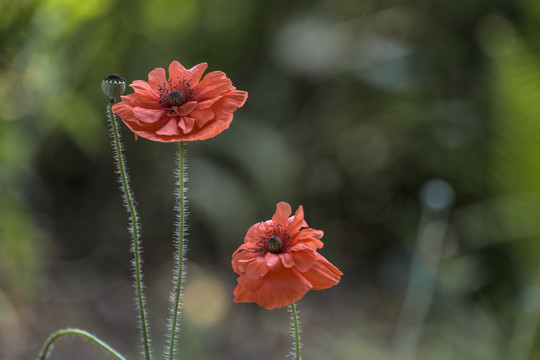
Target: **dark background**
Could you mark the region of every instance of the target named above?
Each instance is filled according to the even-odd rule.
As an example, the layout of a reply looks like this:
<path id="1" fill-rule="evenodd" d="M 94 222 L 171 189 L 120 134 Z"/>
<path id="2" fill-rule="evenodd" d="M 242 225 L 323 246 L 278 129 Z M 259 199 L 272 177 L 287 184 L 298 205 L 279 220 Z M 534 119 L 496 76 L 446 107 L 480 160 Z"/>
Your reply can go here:
<path id="1" fill-rule="evenodd" d="M 330 290 L 309 292 L 300 302 L 305 359 L 534 359 L 540 355 L 536 332 L 540 307 L 540 1 L 347 0 L 263 1 L 179 0 L 131 1 L 7 0 L 0 3 L 0 359 L 32 359 L 51 331 L 74 326 L 93 332 L 132 360 L 139 352 L 134 296 L 131 286 L 128 224 L 117 183 L 105 116 L 106 99 L 100 90 L 101 79 L 114 72 L 130 81 L 147 78 L 147 73 L 176 59 L 187 67 L 208 61 L 209 71 L 222 70 L 250 96 L 228 130 L 208 141 L 188 143 L 189 207 L 189 265 L 180 353 L 185 359 L 282 359 L 290 349 L 288 312 L 284 309 L 268 311 L 253 304 L 232 303 L 236 278 L 229 261 L 251 224 L 271 218 L 278 200 L 304 206 L 308 225 L 325 232 L 322 254 L 345 273 L 340 284 Z M 121 130 L 143 228 L 145 277 L 155 356 L 162 354 L 172 270 L 176 145 L 135 139 L 123 124 Z M 80 338 L 60 340 L 51 359 L 94 359 L 108 356 Z M 444 179 L 428 186 L 423 198 L 418 193 L 431 179 Z"/>

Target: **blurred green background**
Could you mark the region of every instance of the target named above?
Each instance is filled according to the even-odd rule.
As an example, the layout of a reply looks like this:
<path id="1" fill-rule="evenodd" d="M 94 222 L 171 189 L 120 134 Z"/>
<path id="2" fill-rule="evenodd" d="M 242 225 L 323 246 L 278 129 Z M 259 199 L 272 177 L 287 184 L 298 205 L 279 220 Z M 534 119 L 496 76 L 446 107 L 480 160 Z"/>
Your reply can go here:
<path id="1" fill-rule="evenodd" d="M 188 144 L 190 217 L 189 266 L 180 354 L 188 359 L 282 359 L 291 348 L 287 310 L 267 311 L 253 304 L 233 304 L 232 292 L 237 282 L 229 261 L 251 224 L 271 218 L 278 200 L 304 206 L 309 226 L 325 231 L 323 254 L 346 274 L 336 288 L 308 293 L 300 303 L 305 359 L 537 359 L 540 353 L 536 332 L 540 306 L 540 2 L 534 0 L 403 0 L 203 1 L 2 0 L 0 10 L 0 359 L 34 359 L 47 336 L 58 328 L 77 327 L 91 331 L 131 359 L 138 357 L 138 335 L 130 276 L 129 233 L 114 169 L 105 116 L 106 100 L 100 88 L 102 78 L 114 72 L 130 81 L 146 78 L 149 71 L 178 60 L 187 67 L 208 61 L 209 71 L 222 70 L 250 97 L 227 131 L 212 140 Z M 147 293 L 155 353 L 159 356 L 164 342 L 173 247 L 175 145 L 135 139 L 122 124 L 127 159 L 142 222 Z M 99 349 L 79 339 L 64 339 L 54 348 L 53 359 L 104 359 Z"/>

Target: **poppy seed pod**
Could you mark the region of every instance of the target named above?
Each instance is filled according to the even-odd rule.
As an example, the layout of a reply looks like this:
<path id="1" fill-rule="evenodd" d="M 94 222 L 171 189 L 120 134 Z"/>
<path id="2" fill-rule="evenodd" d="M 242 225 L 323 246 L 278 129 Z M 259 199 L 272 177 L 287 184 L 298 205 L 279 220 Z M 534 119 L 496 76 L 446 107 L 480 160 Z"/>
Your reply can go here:
<path id="1" fill-rule="evenodd" d="M 123 78 L 116 74 L 112 74 L 103 79 L 102 84 L 102 89 L 105 95 L 112 101 L 116 99 L 125 92 L 126 82 Z"/>

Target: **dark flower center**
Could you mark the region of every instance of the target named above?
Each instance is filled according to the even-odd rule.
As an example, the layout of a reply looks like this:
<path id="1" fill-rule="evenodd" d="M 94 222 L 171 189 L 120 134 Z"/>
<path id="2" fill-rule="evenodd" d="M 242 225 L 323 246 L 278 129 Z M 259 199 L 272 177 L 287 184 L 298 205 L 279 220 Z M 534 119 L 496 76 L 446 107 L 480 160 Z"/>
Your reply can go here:
<path id="1" fill-rule="evenodd" d="M 185 103 L 186 97 L 184 93 L 182 91 L 178 90 L 174 90 L 169 93 L 167 97 L 167 101 L 169 102 L 170 106 L 180 106 Z"/>
<path id="2" fill-rule="evenodd" d="M 277 236 L 271 236 L 267 241 L 267 245 L 269 252 L 274 253 L 279 253 L 283 246 L 283 244 L 281 238 Z"/>

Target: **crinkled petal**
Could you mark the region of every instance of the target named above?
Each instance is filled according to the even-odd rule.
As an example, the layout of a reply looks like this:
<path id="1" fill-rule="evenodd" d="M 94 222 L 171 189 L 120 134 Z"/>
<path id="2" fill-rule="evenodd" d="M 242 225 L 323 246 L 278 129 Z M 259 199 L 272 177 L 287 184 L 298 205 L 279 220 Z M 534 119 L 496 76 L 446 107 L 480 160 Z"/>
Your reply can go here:
<path id="1" fill-rule="evenodd" d="M 133 108 L 131 107 L 127 101 L 122 101 L 112 106 L 112 111 L 119 116 L 124 122 L 129 121 L 130 117 L 134 117 L 133 112 Z"/>
<path id="2" fill-rule="evenodd" d="M 320 239 L 323 237 L 324 233 L 323 231 L 309 228 L 305 228 L 291 236 L 291 242 L 296 244 L 302 242 L 307 244 L 311 248 L 315 250 L 323 247 L 324 245 Z"/>
<path id="3" fill-rule="evenodd" d="M 284 267 L 285 266 L 286 268 L 290 268 L 294 266 L 295 264 L 294 260 L 291 254 L 287 252 L 283 253 L 280 253 L 279 256 Z"/>
<path id="4" fill-rule="evenodd" d="M 260 241 L 261 237 L 265 236 L 266 224 L 262 222 L 260 222 L 250 227 L 250 228 L 247 232 L 244 241 L 246 243 L 252 243 L 254 244 Z"/>
<path id="5" fill-rule="evenodd" d="M 254 250 L 249 247 L 250 244 L 243 244 L 233 255 L 231 261 L 234 271 L 239 274 L 244 273 L 247 269 L 247 264 L 252 261 L 258 258 L 264 259 L 260 252 Z"/>
<path id="6" fill-rule="evenodd" d="M 198 127 L 201 128 L 205 125 L 211 120 L 215 117 L 214 111 L 211 109 L 204 109 L 200 110 L 195 110 L 189 115 L 194 118 Z"/>
<path id="7" fill-rule="evenodd" d="M 205 109 L 209 108 L 215 103 L 222 98 L 222 96 L 218 96 L 213 98 L 198 102 L 197 101 L 197 105 L 196 109 Z"/>
<path id="8" fill-rule="evenodd" d="M 277 272 L 270 272 L 262 278 L 257 280 L 244 280 L 245 276 L 240 276 L 238 280 L 238 285 L 234 292 L 235 297 L 234 302 L 254 302 L 263 307 L 270 310 L 276 308 L 287 306 L 301 299 L 312 286 L 296 269 L 292 268 Z"/>
<path id="9" fill-rule="evenodd" d="M 245 274 L 251 278 L 255 279 L 264 276 L 269 271 L 269 267 L 266 264 L 264 258 L 260 257 L 256 257 L 258 258 L 255 258 L 247 264 Z"/>
<path id="10" fill-rule="evenodd" d="M 175 117 L 171 117 L 163 127 L 159 130 L 155 132 L 157 135 L 168 136 L 173 136 L 178 135 L 181 133 L 180 132 L 177 125 L 178 123 L 177 119 Z"/>
<path id="11" fill-rule="evenodd" d="M 158 95 L 151 87 L 147 82 L 140 80 L 136 80 L 131 84 L 130 85 L 137 94 L 143 96 L 147 96 L 155 100 L 159 99 Z"/>
<path id="12" fill-rule="evenodd" d="M 317 253 L 313 253 L 316 255 L 317 259 L 311 267 L 306 271 L 302 272 L 302 274 L 313 286 L 313 290 L 321 290 L 329 288 L 339 283 L 341 276 L 344 274 L 321 255 Z"/>
<path id="13" fill-rule="evenodd" d="M 233 118 L 233 114 L 230 114 L 228 117 L 217 120 L 215 119 L 204 127 L 192 135 L 193 136 L 186 137 L 186 140 L 203 140 L 214 137 L 222 132 L 228 128 Z"/>
<path id="14" fill-rule="evenodd" d="M 205 62 L 206 63 L 201 63 L 196 65 L 190 69 L 189 68 L 188 73 L 186 76 L 186 81 L 190 83 L 191 87 L 195 87 L 199 82 L 204 72 L 207 68 L 207 63 Z"/>
<path id="15" fill-rule="evenodd" d="M 276 272 L 280 270 L 283 266 L 283 265 L 279 256 L 279 255 L 272 253 L 269 252 L 265 254 L 264 260 L 266 264 L 272 271 Z"/>
<path id="16" fill-rule="evenodd" d="M 290 253 L 293 259 L 295 266 L 300 272 L 304 272 L 310 269 L 318 259 L 314 250 L 309 249 L 299 251 L 291 251 Z"/>
<path id="17" fill-rule="evenodd" d="M 160 87 L 158 86 L 163 86 L 167 81 L 166 74 L 164 69 L 160 67 L 158 67 L 150 72 L 148 76 L 148 82 L 151 88 L 155 90 L 156 90 Z"/>
<path id="18" fill-rule="evenodd" d="M 247 98 L 247 92 L 235 90 L 236 91 L 229 91 L 226 93 L 217 101 L 211 106 L 218 118 L 227 116 L 235 111 L 244 104 Z"/>
<path id="19" fill-rule="evenodd" d="M 279 202 L 276 207 L 276 211 L 272 218 L 272 222 L 274 226 L 279 225 L 280 225 L 285 229 L 287 228 L 288 222 L 288 218 L 292 212 L 291 208 L 289 204 L 285 202 Z"/>
<path id="20" fill-rule="evenodd" d="M 233 90 L 232 81 L 226 77 L 226 74 L 220 71 L 215 71 L 207 74 L 193 89 L 195 94 L 194 96 L 195 100 L 200 101 L 206 100 L 223 94 L 228 91 Z"/>
<path id="21" fill-rule="evenodd" d="M 313 241 L 308 241 L 296 242 L 289 250 L 290 252 L 306 250 L 315 251 L 319 248 L 317 243 L 315 242 L 320 242 L 321 244 L 323 243 L 319 240 L 314 239 Z"/>
<path id="22" fill-rule="evenodd" d="M 169 81 L 172 83 L 181 82 L 186 77 L 187 73 L 187 71 L 184 66 L 179 63 L 179 62 L 175 60 L 175 61 L 171 62 L 168 69 L 169 73 Z"/>
<path id="23" fill-rule="evenodd" d="M 194 127 L 195 121 L 193 118 L 185 116 L 182 116 L 179 122 L 178 121 L 178 126 L 182 131 L 185 134 L 190 133 Z"/>
<path id="24" fill-rule="evenodd" d="M 151 109 L 138 107 L 134 107 L 136 108 L 133 108 L 133 114 L 140 120 L 145 123 L 151 124 L 156 122 L 160 120 L 162 118 L 166 111 L 165 109 Z"/>
<path id="25" fill-rule="evenodd" d="M 256 278 L 258 279 L 251 278 L 244 274 L 240 276 L 239 276 L 237 280 L 238 284 L 234 292 L 236 296 L 237 291 L 242 291 L 246 296 L 250 296 L 250 294 L 258 290 L 262 286 L 264 282 L 264 278 Z"/>
<path id="26" fill-rule="evenodd" d="M 177 106 L 173 107 L 177 115 L 184 116 L 188 115 L 196 108 L 197 102 L 193 101 L 190 101 L 185 103 L 180 106 Z"/>
<path id="27" fill-rule="evenodd" d="M 290 219 L 289 220 L 288 228 L 287 229 L 287 233 L 291 236 L 293 235 L 300 230 L 301 227 L 305 224 L 304 217 L 304 213 L 302 205 L 300 205 L 296 211 L 294 216 Z"/>

